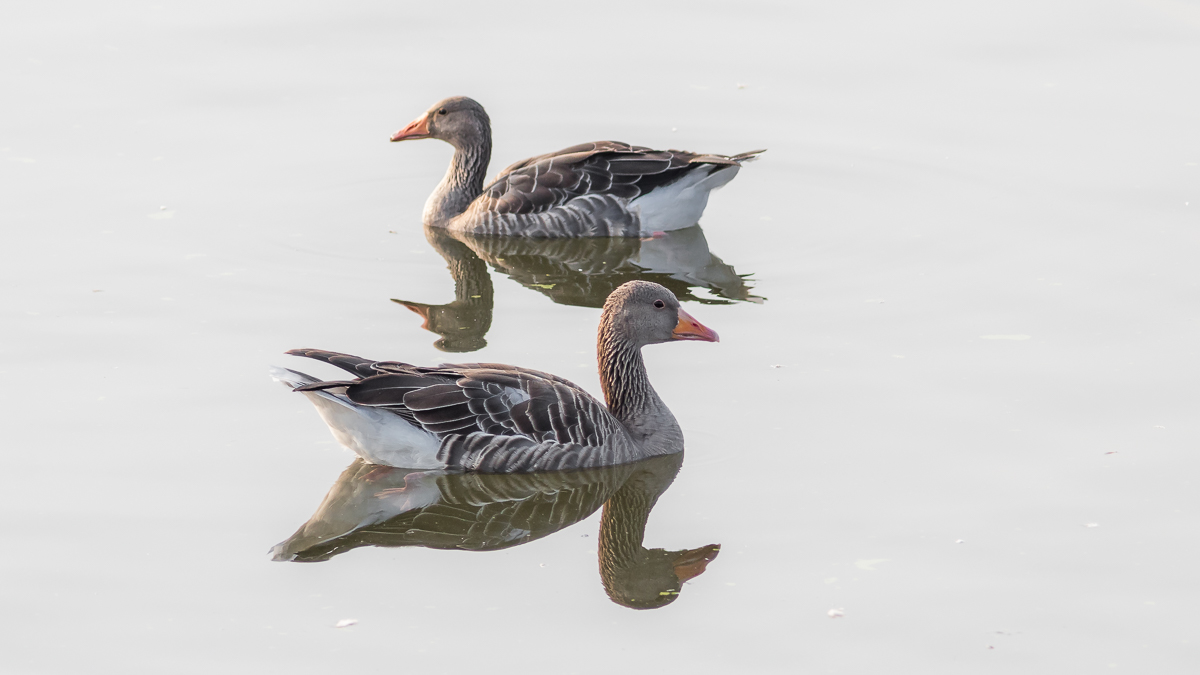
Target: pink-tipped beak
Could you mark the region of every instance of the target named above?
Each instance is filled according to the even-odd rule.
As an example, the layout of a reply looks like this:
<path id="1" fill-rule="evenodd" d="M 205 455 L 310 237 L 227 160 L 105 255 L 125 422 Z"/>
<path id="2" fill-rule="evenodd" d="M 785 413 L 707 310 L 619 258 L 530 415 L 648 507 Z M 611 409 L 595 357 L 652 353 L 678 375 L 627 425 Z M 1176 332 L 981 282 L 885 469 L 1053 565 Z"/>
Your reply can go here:
<path id="1" fill-rule="evenodd" d="M 672 333 L 673 339 L 678 340 L 695 340 L 713 342 L 719 342 L 719 337 L 717 333 L 699 322 L 682 309 L 678 309 L 678 323 Z"/>
<path id="2" fill-rule="evenodd" d="M 428 115 L 423 115 L 402 129 L 391 136 L 390 141 L 393 142 L 426 138 L 430 137 L 430 132 L 428 128 Z"/>

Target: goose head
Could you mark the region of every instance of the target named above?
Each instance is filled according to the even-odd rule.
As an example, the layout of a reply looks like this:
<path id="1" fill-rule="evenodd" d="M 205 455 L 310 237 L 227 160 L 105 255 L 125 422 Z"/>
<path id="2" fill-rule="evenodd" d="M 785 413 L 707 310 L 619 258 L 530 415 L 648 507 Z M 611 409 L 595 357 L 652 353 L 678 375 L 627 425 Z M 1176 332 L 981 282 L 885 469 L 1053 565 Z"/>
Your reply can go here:
<path id="1" fill-rule="evenodd" d="M 484 108 L 477 102 L 467 97 L 458 96 L 445 99 L 435 104 L 419 117 L 391 136 L 391 142 L 432 138 L 444 141 L 459 149 L 463 149 L 490 144 L 490 120 Z"/>
<path id="2" fill-rule="evenodd" d="M 613 334 L 620 336 L 637 348 L 647 345 L 681 340 L 720 341 L 716 332 L 702 324 L 683 310 L 675 295 L 664 286 L 649 281 L 635 280 L 624 284 L 613 291 L 605 303 L 601 319 L 602 330 L 607 329 Z"/>

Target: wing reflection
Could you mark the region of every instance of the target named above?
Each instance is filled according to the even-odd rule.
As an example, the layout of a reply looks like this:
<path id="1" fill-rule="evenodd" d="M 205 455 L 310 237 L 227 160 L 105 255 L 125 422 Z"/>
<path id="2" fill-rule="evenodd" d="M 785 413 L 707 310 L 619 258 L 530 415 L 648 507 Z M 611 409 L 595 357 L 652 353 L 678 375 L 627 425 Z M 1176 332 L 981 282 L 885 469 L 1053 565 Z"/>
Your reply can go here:
<path id="1" fill-rule="evenodd" d="M 455 301 L 444 305 L 431 305 L 403 300 L 394 300 L 424 317 L 423 327 L 442 336 L 434 345 L 444 351 L 461 352 L 474 351 L 486 345 L 484 337 L 491 324 L 493 289 L 487 270 L 488 265 L 525 286 L 545 294 L 556 303 L 600 308 L 610 293 L 623 283 L 640 278 L 665 285 L 681 300 L 709 304 L 729 304 L 734 301 L 762 302 L 764 298 L 753 294 L 746 275 L 741 275 L 711 252 L 699 224 L 650 239 L 617 238 L 536 239 L 516 237 L 482 237 L 448 232 L 441 228 L 426 228 L 427 241 L 446 259 L 455 284 Z M 718 297 L 697 296 L 693 289 L 705 289 Z"/>
<path id="2" fill-rule="evenodd" d="M 270 550 L 276 561 L 320 562 L 362 546 L 420 546 L 428 548 L 491 551 L 517 546 L 546 536 L 583 520 L 603 506 L 598 543 L 600 575 L 606 592 L 615 603 L 638 609 L 658 608 L 676 600 L 684 582 L 701 574 L 720 551 L 717 544 L 677 552 L 643 547 L 646 522 L 659 496 L 671 485 L 683 459 L 683 452 L 630 464 L 580 471 L 509 475 L 415 471 L 368 464 L 357 458 L 341 475 L 315 513 L 296 533 Z"/>

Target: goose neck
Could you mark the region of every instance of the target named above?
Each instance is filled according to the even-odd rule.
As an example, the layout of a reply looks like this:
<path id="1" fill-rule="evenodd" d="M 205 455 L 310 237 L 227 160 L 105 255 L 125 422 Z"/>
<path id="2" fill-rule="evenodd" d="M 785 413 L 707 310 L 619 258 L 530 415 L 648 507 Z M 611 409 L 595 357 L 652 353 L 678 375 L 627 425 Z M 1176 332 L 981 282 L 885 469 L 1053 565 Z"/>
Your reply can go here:
<path id="1" fill-rule="evenodd" d="M 490 162 L 491 144 L 490 138 L 486 137 L 475 143 L 454 142 L 455 151 L 451 163 L 444 177 L 427 202 L 425 207 L 424 220 L 426 224 L 442 223 L 464 212 L 473 200 L 481 194 L 486 173 Z"/>
<path id="2" fill-rule="evenodd" d="M 649 381 L 640 348 L 608 323 L 602 321 L 598 339 L 598 360 L 601 385 L 607 406 L 612 414 L 628 427 L 640 421 L 662 404 Z"/>

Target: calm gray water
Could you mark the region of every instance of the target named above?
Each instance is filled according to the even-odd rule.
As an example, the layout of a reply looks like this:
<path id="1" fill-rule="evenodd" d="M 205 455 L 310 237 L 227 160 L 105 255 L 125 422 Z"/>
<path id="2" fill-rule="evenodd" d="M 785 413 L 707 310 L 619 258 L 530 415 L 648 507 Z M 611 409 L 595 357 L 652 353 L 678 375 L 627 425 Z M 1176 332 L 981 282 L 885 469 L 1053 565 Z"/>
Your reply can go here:
<path id="1" fill-rule="evenodd" d="M 975 3 L 608 2 L 591 10 L 557 3 L 7 3 L 0 27 L 0 198 L 4 452 L 0 454 L 0 672 L 238 673 L 437 669 L 442 672 L 943 673 L 1193 672 L 1197 662 L 1197 412 L 1200 191 L 1200 4 L 1178 0 Z M 497 134 L 493 170 L 530 155 L 597 138 L 721 153 L 770 148 L 712 199 L 701 225 L 711 255 L 744 279 L 743 286 L 682 282 L 688 311 L 721 334 L 722 342 L 648 347 L 650 374 L 688 436 L 685 463 L 648 518 L 644 547 L 678 551 L 720 543 L 720 554 L 664 608 L 637 612 L 609 600 L 597 566 L 598 512 L 528 544 L 487 552 L 360 546 L 320 563 L 271 562 L 267 552 L 306 523 L 354 457 L 337 447 L 309 403 L 268 379 L 269 364 L 334 374 L 281 352 L 307 346 L 426 364 L 459 358 L 513 363 L 559 373 L 598 393 L 593 350 L 598 309 L 512 269 L 492 268 L 490 327 L 456 356 L 393 298 L 436 306 L 453 303 L 455 280 L 419 225 L 421 207 L 451 156 L 444 143 L 387 144 L 387 137 L 436 100 L 465 93 L 487 105 Z"/>

